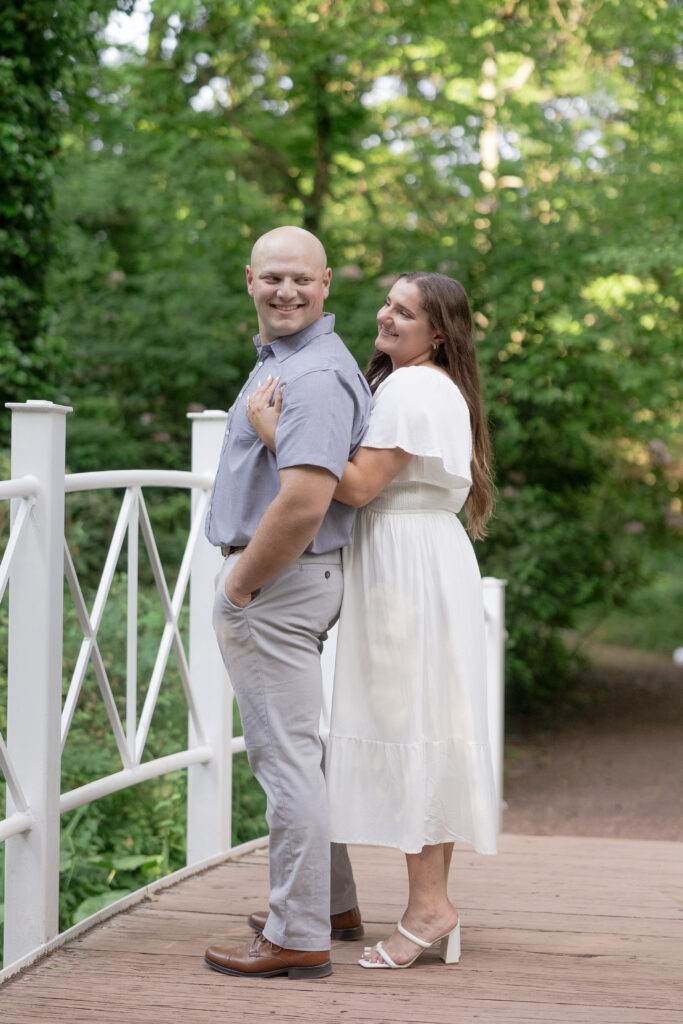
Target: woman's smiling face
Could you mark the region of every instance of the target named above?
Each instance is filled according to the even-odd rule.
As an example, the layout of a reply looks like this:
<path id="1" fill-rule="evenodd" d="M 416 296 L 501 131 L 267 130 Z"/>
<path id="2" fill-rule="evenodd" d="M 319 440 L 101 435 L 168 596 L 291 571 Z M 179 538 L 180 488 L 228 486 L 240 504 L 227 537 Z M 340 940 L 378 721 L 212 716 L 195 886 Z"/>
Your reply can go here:
<path id="1" fill-rule="evenodd" d="M 421 305 L 421 293 L 416 282 L 399 279 L 393 286 L 385 302 L 378 312 L 377 317 L 379 331 L 375 345 L 376 349 L 390 356 L 393 370 L 406 366 L 420 365 L 434 360 L 435 347 L 442 339 L 441 335 L 431 326 L 428 315 Z"/>

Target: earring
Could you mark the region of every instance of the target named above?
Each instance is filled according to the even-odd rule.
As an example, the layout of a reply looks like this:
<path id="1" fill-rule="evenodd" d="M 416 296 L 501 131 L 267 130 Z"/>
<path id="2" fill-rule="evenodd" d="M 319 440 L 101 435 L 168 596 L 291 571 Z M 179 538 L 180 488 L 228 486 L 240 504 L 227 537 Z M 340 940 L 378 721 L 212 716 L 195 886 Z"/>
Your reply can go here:
<path id="1" fill-rule="evenodd" d="M 439 345 L 437 342 L 433 342 L 432 345 L 433 350 L 434 350 L 438 349 Z"/>

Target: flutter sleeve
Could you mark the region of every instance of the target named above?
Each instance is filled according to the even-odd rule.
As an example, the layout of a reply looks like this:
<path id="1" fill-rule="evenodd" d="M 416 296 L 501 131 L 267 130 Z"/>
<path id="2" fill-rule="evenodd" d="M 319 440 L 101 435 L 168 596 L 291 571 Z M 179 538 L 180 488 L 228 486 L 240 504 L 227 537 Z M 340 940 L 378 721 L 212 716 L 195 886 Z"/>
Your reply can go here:
<path id="1" fill-rule="evenodd" d="M 379 386 L 373 398 L 368 430 L 362 442 L 363 448 L 400 448 L 421 459 L 422 471 L 420 475 L 426 482 L 450 488 L 470 487 L 471 483 L 471 461 L 472 447 L 469 409 L 459 389 L 449 378 L 433 369 L 422 367 L 405 367 L 395 371 Z"/>

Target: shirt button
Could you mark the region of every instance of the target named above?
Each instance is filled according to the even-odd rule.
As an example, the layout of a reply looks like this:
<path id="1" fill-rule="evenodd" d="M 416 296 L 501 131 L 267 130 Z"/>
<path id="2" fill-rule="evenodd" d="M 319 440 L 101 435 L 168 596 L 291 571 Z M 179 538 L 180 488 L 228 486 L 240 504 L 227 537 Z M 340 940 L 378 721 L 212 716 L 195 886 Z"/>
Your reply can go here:
<path id="1" fill-rule="evenodd" d="M 263 361 L 259 361 L 257 365 L 257 368 L 259 368 L 263 366 Z"/>

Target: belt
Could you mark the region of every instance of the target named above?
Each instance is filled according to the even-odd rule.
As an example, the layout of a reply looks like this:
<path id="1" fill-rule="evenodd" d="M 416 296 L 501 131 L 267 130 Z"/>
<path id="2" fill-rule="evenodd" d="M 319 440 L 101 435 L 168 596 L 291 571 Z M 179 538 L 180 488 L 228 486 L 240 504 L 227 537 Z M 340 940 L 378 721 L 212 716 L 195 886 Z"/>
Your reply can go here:
<path id="1" fill-rule="evenodd" d="M 228 556 L 233 553 L 245 550 L 246 545 L 239 546 L 231 545 L 221 545 L 220 551 L 223 556 Z"/>

